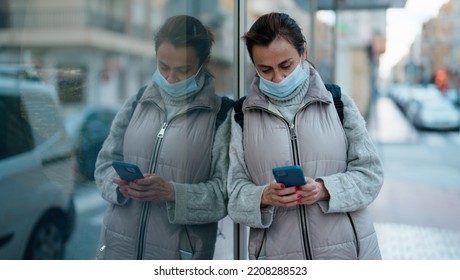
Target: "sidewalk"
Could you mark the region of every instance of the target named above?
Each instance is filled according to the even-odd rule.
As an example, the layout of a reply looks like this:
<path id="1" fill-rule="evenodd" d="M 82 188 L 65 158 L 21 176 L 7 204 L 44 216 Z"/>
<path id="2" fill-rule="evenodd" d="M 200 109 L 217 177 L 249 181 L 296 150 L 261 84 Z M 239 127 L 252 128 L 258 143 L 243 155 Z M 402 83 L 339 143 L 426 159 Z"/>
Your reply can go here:
<path id="1" fill-rule="evenodd" d="M 460 232 L 458 231 L 408 225 L 391 223 L 375 223 L 375 226 L 383 259 L 386 260 L 460 260 Z"/>
<path id="2" fill-rule="evenodd" d="M 456 188 L 435 188 L 415 182 L 392 180 L 391 174 L 385 174 L 385 182 L 379 195 L 370 208 L 373 215 L 383 260 L 460 260 L 460 220 L 458 216 L 460 212 L 460 190 Z M 368 123 L 369 132 L 376 145 L 396 144 L 401 143 L 406 144 L 416 142 L 418 133 L 404 119 L 403 115 L 390 99 L 384 97 L 379 99 L 374 110 L 370 116 Z M 394 133 L 403 131 L 405 133 Z"/>
<path id="3" fill-rule="evenodd" d="M 458 217 L 460 210 L 460 191 L 456 189 L 450 189 L 444 188 L 434 192 L 432 188 L 386 180 L 378 197 L 369 208 L 373 216 L 383 259 L 391 260 L 420 260 L 424 259 L 433 260 L 444 260 L 451 259 L 460 260 L 460 221 Z"/>
<path id="4" fill-rule="evenodd" d="M 404 120 L 405 118 L 401 111 L 395 105 L 392 100 L 386 97 L 381 97 L 377 100 L 375 108 L 372 109 L 369 116 L 368 125 L 368 130 L 370 135 L 376 144 L 379 143 L 384 143 L 388 144 L 393 143 L 408 143 L 416 141 L 417 136 L 416 132 L 412 126 Z"/>

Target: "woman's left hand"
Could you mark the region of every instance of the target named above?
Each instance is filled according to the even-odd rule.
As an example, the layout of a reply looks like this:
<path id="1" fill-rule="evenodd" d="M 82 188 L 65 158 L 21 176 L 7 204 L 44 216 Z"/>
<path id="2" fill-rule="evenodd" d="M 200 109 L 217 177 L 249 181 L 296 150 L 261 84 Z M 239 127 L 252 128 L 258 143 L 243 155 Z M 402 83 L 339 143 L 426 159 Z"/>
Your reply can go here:
<path id="1" fill-rule="evenodd" d="M 322 200 L 329 200 L 329 193 L 325 187 L 323 181 L 321 180 L 316 181 L 311 178 L 307 178 L 307 184 L 300 186 L 296 187 L 296 193 L 302 195 L 298 199 L 298 204 L 303 204 L 310 205 Z"/>
<path id="2" fill-rule="evenodd" d="M 175 191 L 173 185 L 162 177 L 156 174 L 144 174 L 144 178 L 131 182 L 127 185 L 120 186 L 120 191 L 127 197 L 140 201 L 153 201 L 157 202 L 162 201 L 175 201 Z"/>

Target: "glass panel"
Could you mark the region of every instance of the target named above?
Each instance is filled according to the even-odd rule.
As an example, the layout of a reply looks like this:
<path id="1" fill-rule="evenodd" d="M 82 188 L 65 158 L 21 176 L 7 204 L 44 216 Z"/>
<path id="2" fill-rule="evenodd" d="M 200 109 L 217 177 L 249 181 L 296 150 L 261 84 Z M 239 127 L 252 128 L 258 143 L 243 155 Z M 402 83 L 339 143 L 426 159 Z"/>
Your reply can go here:
<path id="1" fill-rule="evenodd" d="M 234 99 L 246 95 L 255 72 L 241 37 L 259 16 L 272 11 L 285 12 L 299 23 L 307 40 L 308 58 L 326 83 L 337 83 L 355 102 L 384 163 L 385 181 L 381 192 L 369 208 L 375 216 L 375 225 L 384 259 L 413 258 L 460 259 L 458 212 L 459 158 L 460 54 L 459 48 L 460 6 L 457 0 L 423 1 L 380 1 L 252 0 L 241 1 L 225 0 L 1 0 L 0 6 L 0 121 L 0 187 L 0 259 L 43 258 L 66 259 L 91 259 L 115 252 L 105 244 L 100 244 L 104 213 L 131 205 L 121 192 L 101 195 L 97 189 L 94 174 L 97 155 L 108 135 L 113 121 L 128 99 L 134 97 L 141 87 L 150 83 L 158 63 L 154 37 L 160 26 L 171 16 L 184 14 L 196 17 L 214 33 L 215 40 L 207 67 L 214 80 L 216 94 Z M 216 235 L 214 259 L 247 259 L 249 229 L 224 217 L 210 232 Z M 195 164 L 182 168 L 183 172 L 175 172 L 169 163 L 170 156 L 159 159 L 162 175 L 191 177 L 205 172 Z M 135 161 L 149 170 L 155 162 L 149 156 L 155 148 L 151 141 L 146 153 L 139 152 L 145 145 L 120 144 L 113 149 L 139 148 Z M 158 134 L 165 137 L 176 127 L 167 125 L 163 134 L 159 122 L 156 127 L 136 133 L 131 139 L 156 139 Z M 200 150 L 180 144 L 178 148 L 167 150 L 178 158 L 201 156 L 208 145 L 199 145 Z M 198 139 L 203 135 L 192 128 L 198 123 L 189 113 L 185 128 Z M 203 200 L 197 193 L 189 192 L 182 199 L 196 206 Z M 170 226 L 172 220 L 185 217 L 171 212 L 161 221 Z M 420 213 L 435 198 L 432 214 L 438 219 Z M 162 211 L 174 210 L 174 204 L 154 202 Z M 64 243 L 54 242 L 51 249 L 34 245 L 62 239 Z M 184 143 L 193 138 L 175 137 L 173 143 Z M 184 207 L 190 221 L 204 216 L 191 214 Z M 58 206 L 63 212 L 47 211 L 52 206 Z M 153 241 L 141 243 L 159 247 L 164 246 Z M 117 233 L 124 231 L 121 227 L 111 230 Z M 26 203 L 18 203 L 18 193 Z M 147 228 L 145 240 L 152 236 Z M 169 105 L 159 102 L 159 109 Z M 412 249 L 429 248 L 429 252 Z M 428 98 L 433 91 L 436 99 Z M 133 216 L 124 213 L 128 221 Z M 189 241 L 195 238 L 191 230 Z M 146 246 L 146 258 L 151 250 Z M 445 108 L 439 113 L 438 106 Z"/>
<path id="2" fill-rule="evenodd" d="M 236 97 L 234 53 L 234 1 L 136 0 L 85 0 L 81 1 L 63 0 L 2 0 L 0 6 L 0 116 L 3 121 L 0 127 L 0 195 L 2 202 L 0 213 L 15 213 L 14 205 L 3 201 L 14 201 L 16 197 L 11 186 L 26 190 L 32 189 L 25 199 L 32 207 L 20 212 L 25 216 L 11 219 L 0 218 L 0 259 L 40 258 L 93 259 L 104 254 L 109 258 L 123 258 L 123 253 L 117 256 L 115 252 L 121 248 L 136 247 L 137 229 L 124 236 L 132 242 L 116 245 L 99 243 L 108 235 L 100 235 L 105 211 L 111 212 L 126 208 L 119 217 L 126 215 L 121 225 L 108 229 L 116 235 L 128 231 L 122 224 L 131 220 L 140 220 L 140 214 L 128 213 L 133 199 L 126 201 L 121 193 L 114 191 L 112 199 L 99 193 L 94 174 L 97 155 L 110 132 L 111 125 L 127 100 L 135 95 L 142 86 L 150 84 L 157 64 L 154 36 L 169 17 L 183 14 L 195 17 L 213 33 L 214 41 L 207 66 L 210 75 L 205 84 L 197 83 L 208 91 L 232 99 Z M 166 110 L 171 126 L 167 128 L 159 151 L 180 151 L 184 163 L 170 163 L 167 156 L 159 155 L 157 173 L 167 178 L 176 178 L 182 197 L 181 202 L 151 202 L 149 207 L 162 211 L 162 218 L 146 227 L 141 258 L 173 258 L 181 256 L 178 249 L 166 241 L 159 242 L 155 237 L 161 234 L 177 243 L 182 242 L 182 232 L 188 233 L 188 241 L 194 247 L 207 242 L 207 249 L 195 248 L 198 252 L 207 250 L 206 258 L 223 259 L 234 259 L 233 241 L 234 225 L 228 217 L 206 218 L 213 213 L 223 213 L 224 201 L 221 189 L 211 180 L 214 136 L 218 130 L 213 110 L 221 103 L 219 98 L 210 100 L 201 96 L 203 103 L 171 99 L 173 103 L 159 102 L 146 113 L 153 119 L 158 120 L 154 115 Z M 31 235 L 34 223 L 42 226 L 51 225 L 58 229 L 55 233 L 66 242 L 61 247 L 59 241 L 48 253 L 31 245 L 44 235 Z M 176 121 L 186 127 L 187 136 L 179 138 L 168 135 L 182 135 L 172 117 L 174 113 L 181 114 Z M 174 102 L 194 105 L 190 113 L 176 107 Z M 220 220 L 207 229 L 194 224 L 211 222 L 205 219 Z M 55 205 L 67 216 L 48 211 Z M 133 162 L 141 166 L 145 155 L 139 155 Z M 193 157 L 200 158 L 198 165 L 184 159 Z M 202 51 L 203 47 L 195 47 L 192 59 Z M 200 139 L 200 148 L 188 143 L 195 139 Z M 143 138 L 145 142 L 155 142 L 156 132 L 152 138 Z M 222 203 L 214 209 L 211 203 L 220 199 Z M 144 173 L 154 165 L 144 163 Z M 185 144 L 175 148 L 170 147 L 182 140 Z M 197 62 L 179 61 L 188 66 Z M 124 137 L 117 147 L 123 150 Z M 192 36 L 208 36 L 199 31 Z M 182 223 L 190 224 L 184 232 Z M 130 160 L 127 152 L 121 159 Z M 193 184 L 187 193 L 186 183 Z M 199 129 L 210 133 L 196 133 Z M 204 77 L 203 70 L 196 76 Z M 111 183 L 113 174 L 106 179 Z M 204 113 L 212 117 L 204 119 Z M 190 211 L 197 207 L 196 213 Z M 130 254 L 128 258 L 138 257 Z M 198 107 L 203 113 L 198 114 Z M 29 191 L 22 191 L 27 196 Z"/>

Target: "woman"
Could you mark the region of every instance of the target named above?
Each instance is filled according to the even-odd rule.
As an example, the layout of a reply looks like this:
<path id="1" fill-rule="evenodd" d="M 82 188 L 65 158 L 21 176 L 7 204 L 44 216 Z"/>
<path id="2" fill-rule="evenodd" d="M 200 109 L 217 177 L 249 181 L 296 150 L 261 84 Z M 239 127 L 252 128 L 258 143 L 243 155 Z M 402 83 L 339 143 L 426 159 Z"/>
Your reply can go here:
<path id="1" fill-rule="evenodd" d="M 169 18 L 155 35 L 155 47 L 158 64 L 157 69 L 139 100 L 134 96 L 128 99 L 114 120 L 111 131 L 98 156 L 95 174 L 96 182 L 103 198 L 110 203 L 104 218 L 97 259 L 212 259 L 217 230 L 217 221 L 226 216 L 226 176 L 228 169 L 228 150 L 230 117 L 217 127 L 217 115 L 222 114 L 223 102 L 214 92 L 214 80 L 206 68 L 214 38 L 210 30 L 193 17 L 183 15 Z M 145 177 L 133 182 L 127 182 L 120 179 L 111 165 L 112 161 L 124 161 L 138 165 Z"/>
<path id="2" fill-rule="evenodd" d="M 249 256 L 253 259 L 381 259 L 373 224 L 366 208 L 377 196 L 383 182 L 382 165 L 366 130 L 365 123 L 356 106 L 348 95 L 342 94 L 344 106 L 344 124 L 342 125 L 331 97 L 318 73 L 307 60 L 306 41 L 297 23 L 285 13 L 270 13 L 260 17 L 243 37 L 257 74 L 254 78 L 242 107 L 244 118 L 243 128 L 233 119 L 232 124 L 228 189 L 229 200 L 228 213 L 234 221 L 250 227 Z M 306 177 L 306 185 L 289 188 L 273 181 L 272 168 L 300 164 Z"/>

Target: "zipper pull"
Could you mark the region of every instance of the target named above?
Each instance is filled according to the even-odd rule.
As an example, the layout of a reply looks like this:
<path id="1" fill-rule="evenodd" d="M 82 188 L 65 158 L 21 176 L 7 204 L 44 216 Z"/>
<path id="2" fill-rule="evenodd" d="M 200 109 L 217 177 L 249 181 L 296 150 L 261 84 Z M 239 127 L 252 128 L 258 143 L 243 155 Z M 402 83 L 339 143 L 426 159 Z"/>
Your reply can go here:
<path id="1" fill-rule="evenodd" d="M 293 123 L 292 122 L 289 126 L 290 133 L 291 139 L 291 140 L 295 140 L 296 139 L 295 124 Z"/>
<path id="2" fill-rule="evenodd" d="M 167 127 L 167 123 L 165 122 L 159 132 L 157 136 L 159 138 L 163 138 L 166 127 Z"/>

